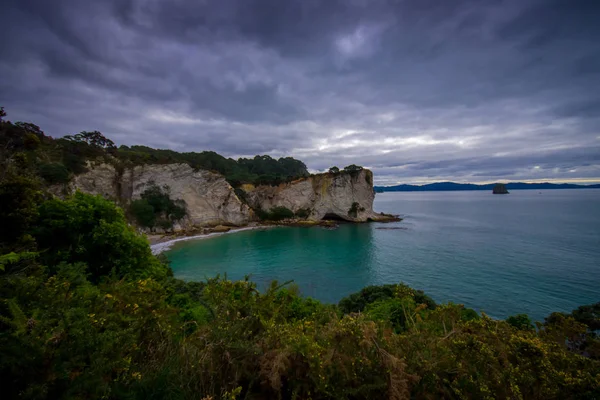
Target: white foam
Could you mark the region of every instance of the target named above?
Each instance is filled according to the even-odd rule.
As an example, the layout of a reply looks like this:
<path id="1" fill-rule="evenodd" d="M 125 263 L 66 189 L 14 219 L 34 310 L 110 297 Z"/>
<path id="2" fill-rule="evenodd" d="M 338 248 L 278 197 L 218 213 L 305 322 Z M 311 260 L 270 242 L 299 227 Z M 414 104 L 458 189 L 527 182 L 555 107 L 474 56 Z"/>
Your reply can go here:
<path id="1" fill-rule="evenodd" d="M 156 255 L 168 250 L 172 247 L 174 243 L 182 241 L 206 239 L 227 234 L 234 233 L 251 230 L 260 229 L 267 229 L 275 226 L 257 226 L 255 227 L 249 227 L 237 229 L 233 229 L 229 231 L 225 232 L 215 232 L 207 234 L 183 237 L 155 244 L 150 246 L 153 255 Z"/>

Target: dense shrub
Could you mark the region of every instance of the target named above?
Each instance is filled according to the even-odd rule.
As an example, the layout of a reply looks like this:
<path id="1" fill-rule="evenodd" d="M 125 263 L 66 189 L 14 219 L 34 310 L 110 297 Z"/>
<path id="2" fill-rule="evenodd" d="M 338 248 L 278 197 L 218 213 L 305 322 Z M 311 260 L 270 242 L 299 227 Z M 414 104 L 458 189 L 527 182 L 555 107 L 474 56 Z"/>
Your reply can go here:
<path id="1" fill-rule="evenodd" d="M 66 183 L 69 181 L 70 177 L 69 171 L 63 164 L 59 163 L 47 163 L 39 165 L 39 175 L 47 182 L 51 184 Z"/>
<path id="2" fill-rule="evenodd" d="M 532 330 L 535 328 L 531 320 L 528 315 L 524 314 L 520 314 L 512 316 L 511 316 L 506 319 L 506 322 L 510 325 L 518 329 L 523 330 Z"/>
<path id="3" fill-rule="evenodd" d="M 311 210 L 309 209 L 300 209 L 295 212 L 295 216 L 302 219 L 305 219 L 309 217 L 311 213 Z"/>
<path id="4" fill-rule="evenodd" d="M 182 200 L 174 200 L 170 198 L 169 186 L 160 187 L 152 182 L 147 189 L 142 193 L 140 199 L 132 201 L 130 205 L 129 210 L 139 225 L 152 229 L 159 227 L 166 230 L 173 227 L 174 222 L 178 221 L 185 217 L 186 213 L 185 202 Z"/>
<path id="5" fill-rule="evenodd" d="M 51 266 L 57 266 L 62 263 L 84 263 L 93 281 L 98 281 L 101 277 L 114 273 L 118 276 L 165 276 L 166 270 L 151 254 L 147 241 L 144 237 L 137 235 L 133 228 L 128 225 L 122 210 L 100 196 L 92 196 L 78 192 L 66 200 L 52 199 L 41 203 L 39 207 L 39 216 L 31 231 L 40 249 L 44 250 L 41 254 L 41 261 Z"/>
<path id="6" fill-rule="evenodd" d="M 360 291 L 352 294 L 342 299 L 338 304 L 342 312 L 347 313 L 354 313 L 364 311 L 367 305 L 380 301 L 397 298 L 410 297 L 414 299 L 415 304 L 425 304 L 427 309 L 434 309 L 436 305 L 435 301 L 428 296 L 423 291 L 413 289 L 403 284 L 395 285 L 367 286 Z"/>
<path id="7" fill-rule="evenodd" d="M 354 165 L 356 164 L 351 164 L 351 165 L 344 167 L 343 171 L 351 174 L 354 175 L 358 174 L 358 173 L 364 169 L 362 166 Z"/>
<path id="8" fill-rule="evenodd" d="M 245 204 L 248 204 L 247 196 L 246 192 L 242 189 L 238 187 L 237 186 L 234 190 L 234 192 L 240 201 Z"/>

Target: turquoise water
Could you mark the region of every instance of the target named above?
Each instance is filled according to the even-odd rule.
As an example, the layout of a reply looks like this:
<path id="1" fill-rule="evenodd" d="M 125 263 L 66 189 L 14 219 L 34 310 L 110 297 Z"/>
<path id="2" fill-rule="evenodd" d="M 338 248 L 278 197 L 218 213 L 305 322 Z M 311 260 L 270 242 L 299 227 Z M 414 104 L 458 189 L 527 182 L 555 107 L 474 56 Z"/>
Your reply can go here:
<path id="1" fill-rule="evenodd" d="M 293 279 L 305 295 L 329 302 L 337 302 L 342 297 L 367 285 L 402 282 L 425 291 L 437 301 L 462 303 L 497 318 L 524 312 L 539 320 L 553 311 L 569 311 L 580 305 L 600 301 L 600 190 L 582 190 L 514 191 L 504 197 L 481 191 L 465 192 L 382 193 L 376 195 L 375 210 L 402 214 L 405 219 L 400 223 L 343 225 L 337 231 L 318 228 L 278 228 L 240 232 L 207 239 L 176 243 L 167 253 L 177 278 L 188 280 L 198 280 L 224 273 L 231 279 L 240 279 L 249 274 L 260 286 L 274 279 L 284 281 Z"/>

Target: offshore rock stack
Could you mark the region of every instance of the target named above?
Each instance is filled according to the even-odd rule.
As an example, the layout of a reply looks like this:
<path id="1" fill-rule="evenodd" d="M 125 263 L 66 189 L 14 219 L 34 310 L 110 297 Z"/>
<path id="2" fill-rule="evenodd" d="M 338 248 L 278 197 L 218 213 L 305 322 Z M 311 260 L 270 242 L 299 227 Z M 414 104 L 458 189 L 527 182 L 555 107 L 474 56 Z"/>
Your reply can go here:
<path id="1" fill-rule="evenodd" d="M 498 183 L 493 187 L 493 194 L 509 194 L 509 193 L 505 185 L 506 184 Z"/>

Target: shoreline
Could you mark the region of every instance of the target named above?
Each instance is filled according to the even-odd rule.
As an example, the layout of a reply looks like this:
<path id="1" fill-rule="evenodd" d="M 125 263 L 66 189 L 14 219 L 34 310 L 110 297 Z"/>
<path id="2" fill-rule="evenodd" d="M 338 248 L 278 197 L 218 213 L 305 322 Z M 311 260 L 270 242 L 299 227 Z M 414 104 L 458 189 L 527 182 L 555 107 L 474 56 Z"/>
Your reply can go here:
<path id="1" fill-rule="evenodd" d="M 219 236 L 230 233 L 261 229 L 268 229 L 276 227 L 319 227 L 331 229 L 337 229 L 340 224 L 351 224 L 357 222 L 328 220 L 312 221 L 297 221 L 279 222 L 265 222 L 252 226 L 243 226 L 239 227 L 233 226 L 219 226 L 211 228 L 201 228 L 188 231 L 181 231 L 177 233 L 153 234 L 144 234 L 149 242 L 151 250 L 154 256 L 169 250 L 175 243 L 182 241 L 206 239 Z M 397 216 L 386 215 L 379 221 L 371 221 L 381 223 L 397 222 L 403 220 Z"/>
<path id="2" fill-rule="evenodd" d="M 175 243 L 183 241 L 207 239 L 213 237 L 221 236 L 226 234 L 259 229 L 268 229 L 277 225 L 271 225 L 273 226 L 229 227 L 227 228 L 231 228 L 225 231 L 215 231 L 204 233 L 199 233 L 195 232 L 188 235 L 184 234 L 180 235 L 167 234 L 163 235 L 146 235 L 146 236 L 150 243 L 150 247 L 153 255 L 157 255 L 170 249 Z"/>

